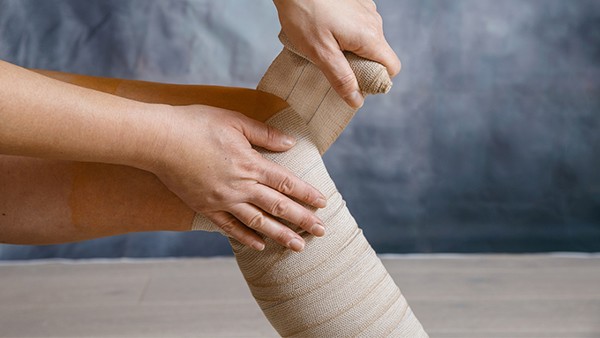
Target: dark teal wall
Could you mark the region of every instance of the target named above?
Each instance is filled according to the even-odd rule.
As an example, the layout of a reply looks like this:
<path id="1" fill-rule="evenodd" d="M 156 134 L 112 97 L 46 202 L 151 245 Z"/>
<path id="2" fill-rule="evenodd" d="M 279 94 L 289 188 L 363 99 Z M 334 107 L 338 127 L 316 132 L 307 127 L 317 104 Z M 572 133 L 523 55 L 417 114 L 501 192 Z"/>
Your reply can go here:
<path id="1" fill-rule="evenodd" d="M 389 95 L 369 98 L 363 110 L 325 157 L 326 164 L 364 232 L 378 252 L 481 252 L 600 251 L 600 0 L 582 0 L 380 0 L 376 2 L 385 21 L 386 35 L 403 61 L 403 69 Z M 101 75 L 171 82 L 220 84 L 253 87 L 278 51 L 276 13 L 270 1 L 207 0 L 201 1 L 44 1 L 0 0 L 0 58 L 24 66 Z M 0 245 L 0 259 L 52 257 L 191 256 L 231 253 L 225 240 L 214 234 L 198 233 L 153 233 L 122 236 L 75 244 L 41 247 Z"/>

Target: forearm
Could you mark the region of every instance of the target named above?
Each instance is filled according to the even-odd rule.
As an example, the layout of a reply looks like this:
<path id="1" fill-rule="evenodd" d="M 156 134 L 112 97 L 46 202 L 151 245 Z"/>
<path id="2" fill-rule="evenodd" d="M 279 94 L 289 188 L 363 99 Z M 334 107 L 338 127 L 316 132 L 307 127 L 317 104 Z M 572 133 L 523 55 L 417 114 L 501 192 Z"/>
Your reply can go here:
<path id="1" fill-rule="evenodd" d="M 95 163 L 85 163 L 0 155 L 0 186 L 2 190 L 0 197 L 0 242 L 20 244 L 48 244 L 81 240 L 132 232 L 166 230 L 185 231 L 190 229 L 194 212 L 172 192 L 152 173 L 126 166 Z M 57 79 L 52 85 L 58 85 L 65 82 L 142 102 L 175 105 L 201 104 L 236 110 L 256 120 L 263 121 L 288 104 L 274 95 L 250 89 L 212 86 L 164 84 L 111 78 L 103 78 L 49 71 L 35 70 L 45 76 Z"/>
<path id="2" fill-rule="evenodd" d="M 152 154 L 158 146 L 162 144 L 161 136 L 168 128 L 167 120 L 157 111 L 156 106 L 135 101 L 76 86 L 49 78 L 19 67 L 0 61 L 0 121 L 0 154 L 31 156 L 66 160 L 100 162 L 128 165 L 145 168 L 152 159 Z"/>
<path id="3" fill-rule="evenodd" d="M 18 244 L 50 244 L 76 241 L 140 231 L 185 231 L 190 229 L 192 219 L 195 213 L 176 196 L 165 187 L 155 175 L 139 169 L 118 165 L 38 159 L 26 157 L 0 155 L 0 185 L 2 189 L 0 196 L 0 242 Z"/>

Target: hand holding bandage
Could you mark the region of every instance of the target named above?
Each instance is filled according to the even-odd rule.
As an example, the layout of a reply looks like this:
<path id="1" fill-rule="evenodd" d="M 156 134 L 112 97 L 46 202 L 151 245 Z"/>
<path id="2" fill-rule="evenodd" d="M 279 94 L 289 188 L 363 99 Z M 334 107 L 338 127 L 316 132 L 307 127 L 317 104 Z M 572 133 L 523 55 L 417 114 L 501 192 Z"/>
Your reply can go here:
<path id="1" fill-rule="evenodd" d="M 333 0 L 329 1 L 313 0 L 274 0 L 279 14 L 282 30 L 296 47 L 298 52 L 303 55 L 321 70 L 332 87 L 349 106 L 356 108 L 362 107 L 364 95 L 351 66 L 344 56 L 343 51 L 349 51 L 361 57 L 378 62 L 385 66 L 390 76 L 397 75 L 401 67 L 400 60 L 386 40 L 383 31 L 382 19 L 373 0 Z"/>
<path id="2" fill-rule="evenodd" d="M 170 135 L 155 158 L 160 159 L 152 170 L 169 189 L 174 192 L 194 210 L 211 220 L 222 232 L 239 241 L 258 250 L 264 249 L 264 242 L 259 234 L 271 238 L 281 245 L 299 252 L 304 246 L 304 240 L 279 221 L 276 217 L 297 225 L 315 235 L 323 236 L 322 221 L 299 203 L 306 203 L 316 207 L 325 207 L 325 199 L 318 190 L 297 177 L 286 168 L 264 158 L 251 145 L 277 152 L 289 150 L 295 142 L 294 138 L 285 135 L 275 128 L 230 110 L 201 105 L 170 107 L 172 114 L 165 114 L 165 128 Z"/>
<path id="3" fill-rule="evenodd" d="M 421 325 L 412 312 L 406 301 L 356 224 L 325 168 L 320 155 L 328 149 L 350 120 L 356 111 L 345 104 L 316 66 L 296 53 L 285 36 L 280 35 L 286 47 L 273 63 L 257 88 L 283 98 L 291 105 L 270 118 L 267 123 L 297 138 L 297 145 L 283 154 L 260 150 L 265 157 L 293 171 L 297 176 L 316 187 L 329 198 L 326 207 L 317 211 L 317 216 L 325 222 L 326 237 L 316 238 L 300 228 L 290 225 L 308 243 L 303 253 L 293 253 L 265 238 L 266 248 L 259 253 L 230 238 L 237 261 L 253 295 L 270 322 L 283 337 L 307 337 L 359 336 L 370 337 L 428 337 Z M 364 94 L 381 93 L 390 89 L 391 82 L 384 66 L 347 54 Z M 196 230 L 220 231 L 202 215 L 197 215 L 192 226 Z"/>

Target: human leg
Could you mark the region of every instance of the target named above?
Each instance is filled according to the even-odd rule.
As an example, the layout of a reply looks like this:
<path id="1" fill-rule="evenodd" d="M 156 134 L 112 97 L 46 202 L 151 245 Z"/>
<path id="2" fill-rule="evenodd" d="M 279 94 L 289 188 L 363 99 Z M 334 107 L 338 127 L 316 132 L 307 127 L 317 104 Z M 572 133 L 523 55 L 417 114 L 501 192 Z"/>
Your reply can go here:
<path id="1" fill-rule="evenodd" d="M 26 244 L 50 244 L 82 240 L 131 232 L 164 230 L 185 231 L 190 229 L 194 212 L 174 194 L 152 173 L 135 168 L 119 165 L 51 160 L 17 156 L 0 155 L 0 184 L 2 192 L 0 196 L 0 242 Z M 38 70 L 42 74 L 69 83 L 140 101 L 176 105 L 202 104 L 237 110 L 252 118 L 263 121 L 288 104 L 274 95 L 250 89 L 199 85 L 176 85 L 108 78 L 103 78 L 57 72 Z"/>
<path id="2" fill-rule="evenodd" d="M 263 151 L 264 156 L 281 165 L 289 168 L 298 176 L 318 188 L 328 199 L 327 208 L 316 210 L 317 216 L 325 222 L 326 234 L 324 238 L 317 238 L 296 227 L 289 225 L 304 238 L 307 244 L 303 253 L 295 253 L 280 247 L 267 238 L 265 251 L 259 252 L 249 250 L 234 239 L 230 240 L 240 268 L 255 299 L 271 323 L 282 336 L 297 337 L 361 336 L 368 337 L 392 336 L 397 337 L 428 337 L 396 285 L 356 224 L 325 168 L 320 156 L 338 136 L 355 112 L 340 99 L 314 65 L 292 51 L 293 47 L 284 50 L 273 63 L 258 87 L 286 99 L 291 104 L 266 122 L 297 138 L 298 142 L 294 148 L 284 153 L 277 154 Z M 364 94 L 386 92 L 391 84 L 382 66 L 349 56 Z M 218 230 L 201 215 L 196 215 L 193 229 L 214 231 Z"/>

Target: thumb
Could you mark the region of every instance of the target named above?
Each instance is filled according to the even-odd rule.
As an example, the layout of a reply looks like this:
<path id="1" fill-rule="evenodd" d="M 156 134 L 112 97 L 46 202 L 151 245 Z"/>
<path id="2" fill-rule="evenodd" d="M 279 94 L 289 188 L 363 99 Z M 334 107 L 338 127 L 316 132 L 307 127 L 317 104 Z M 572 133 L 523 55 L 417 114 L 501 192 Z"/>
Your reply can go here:
<path id="1" fill-rule="evenodd" d="M 243 134 L 251 144 L 257 146 L 273 151 L 284 151 L 288 150 L 295 145 L 296 141 L 294 138 L 285 134 L 279 130 L 266 124 L 244 116 L 244 117 L 241 121 L 241 130 Z"/>
<path id="2" fill-rule="evenodd" d="M 357 109 L 363 106 L 364 98 L 360 91 L 358 83 L 355 75 L 342 51 L 336 48 L 329 48 L 328 51 L 322 53 L 319 57 L 315 58 L 315 63 L 322 71 L 332 87 L 347 104 L 353 108 Z"/>

